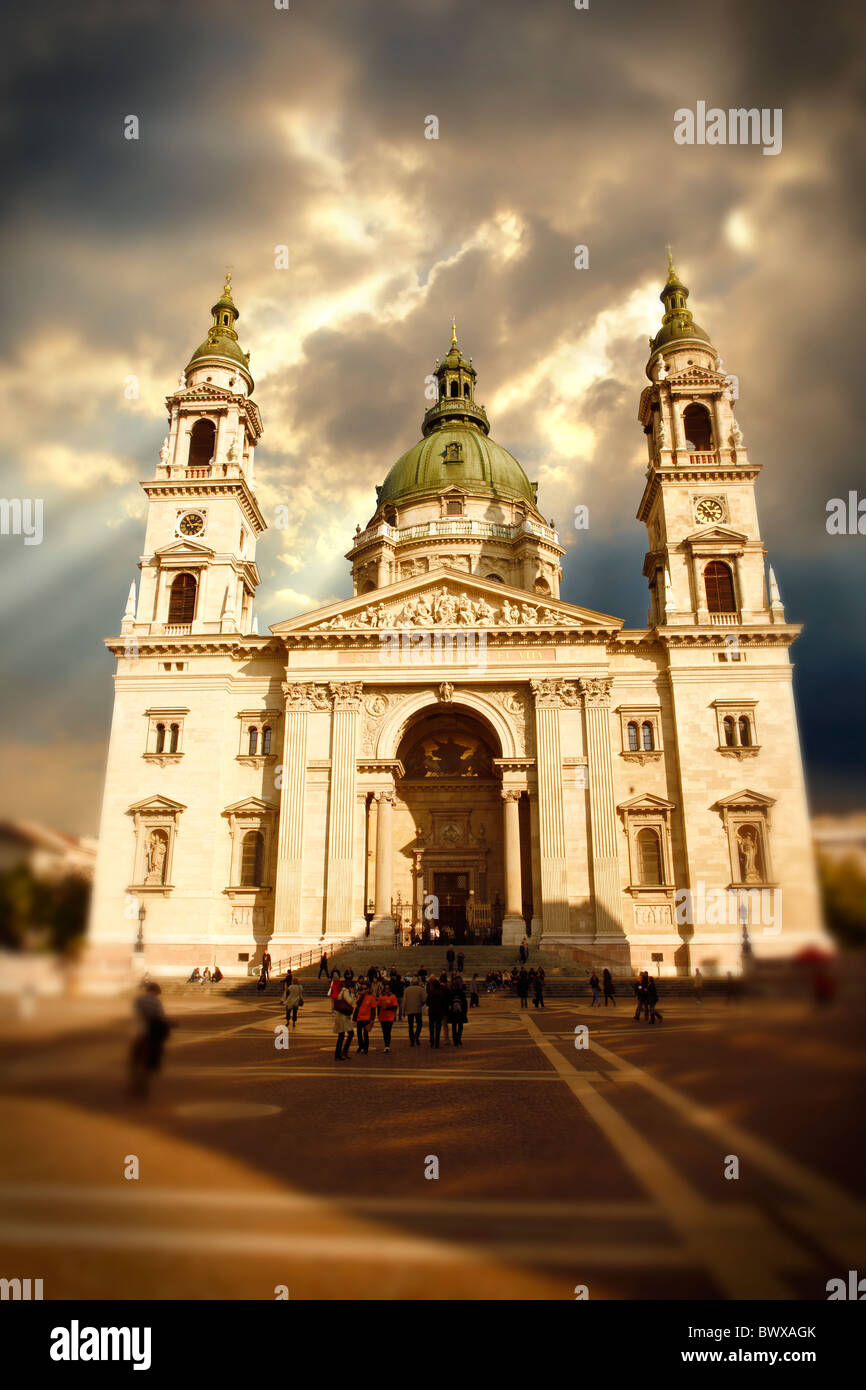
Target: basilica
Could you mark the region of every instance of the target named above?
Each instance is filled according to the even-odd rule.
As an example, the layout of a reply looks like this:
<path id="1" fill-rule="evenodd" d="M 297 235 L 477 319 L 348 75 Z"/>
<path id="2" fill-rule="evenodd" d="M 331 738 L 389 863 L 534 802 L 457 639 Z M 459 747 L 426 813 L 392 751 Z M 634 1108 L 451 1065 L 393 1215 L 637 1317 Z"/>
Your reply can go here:
<path id="1" fill-rule="evenodd" d="M 255 492 L 254 454 L 263 430 L 229 277 L 212 311 L 213 323 L 167 400 L 170 428 L 144 490 L 149 508 L 143 552 L 118 635 L 106 640 L 118 667 L 89 939 L 100 961 L 129 962 L 131 952 L 154 974 L 179 975 L 216 962 L 226 975 L 248 975 L 268 950 L 275 964 L 306 948 L 364 938 L 390 946 L 432 939 L 512 944 L 525 937 L 581 963 L 670 975 L 739 970 L 745 941 L 754 956 L 790 955 L 820 937 L 821 924 L 788 652 L 800 629 L 788 622 L 761 538 L 754 491 L 760 464 L 751 460 L 717 350 L 688 307 L 689 292 L 669 263 L 661 326 L 652 339 L 637 417 L 646 441 L 647 467 L 636 519 L 646 527 L 647 624 L 639 628 L 560 598 L 563 546 L 519 460 L 492 439 L 474 368 L 453 331 L 417 441 L 376 488 L 375 508 L 350 543 L 351 596 L 256 632 L 257 540 L 267 526 Z"/>

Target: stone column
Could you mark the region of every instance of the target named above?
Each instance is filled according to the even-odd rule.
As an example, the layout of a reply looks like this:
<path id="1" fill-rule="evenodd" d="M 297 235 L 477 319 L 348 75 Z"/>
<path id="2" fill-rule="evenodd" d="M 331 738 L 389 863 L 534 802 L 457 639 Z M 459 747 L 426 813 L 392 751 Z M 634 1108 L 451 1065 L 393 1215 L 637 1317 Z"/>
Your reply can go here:
<path id="1" fill-rule="evenodd" d="M 540 679 L 529 681 L 535 700 L 542 903 L 541 901 L 542 936 L 549 935 L 560 937 L 568 935 L 569 921 L 567 885 L 565 822 L 559 713 L 562 706 L 562 681 Z"/>
<path id="2" fill-rule="evenodd" d="M 273 932 L 275 940 L 299 934 L 301 929 L 303 850 L 307 750 L 307 713 L 315 707 L 314 698 L 325 699 L 324 689 L 307 684 L 283 684 L 286 705 L 280 804 Z"/>
<path id="3" fill-rule="evenodd" d="M 579 685 L 584 705 L 588 767 L 593 884 L 596 919 L 596 939 L 623 939 L 622 892 L 620 878 L 610 724 L 610 678 L 580 679 Z"/>
<path id="4" fill-rule="evenodd" d="M 519 811 L 520 792 L 506 790 L 502 792 L 503 808 L 503 837 L 505 880 L 505 910 L 502 927 L 502 944 L 520 943 L 525 933 L 525 925 L 522 914 L 521 844 L 520 839 Z"/>
<path id="5" fill-rule="evenodd" d="M 330 936 L 345 935 L 351 931 L 353 915 L 354 856 L 355 850 L 354 819 L 356 808 L 356 795 L 358 723 L 362 700 L 362 682 L 332 682 L 328 687 L 332 704 L 330 796 L 328 824 L 326 881 L 326 934 Z"/>
<path id="6" fill-rule="evenodd" d="M 686 451 L 686 444 L 681 410 L 678 402 L 671 393 L 670 402 L 673 427 L 674 444 L 674 448 L 677 453 L 682 453 Z"/>
<path id="7" fill-rule="evenodd" d="M 375 892 L 375 913 L 370 929 L 370 936 L 389 945 L 393 944 L 394 921 L 391 910 L 391 903 L 393 888 L 393 809 L 396 799 L 393 791 L 376 792 L 375 801 L 377 809 Z"/>

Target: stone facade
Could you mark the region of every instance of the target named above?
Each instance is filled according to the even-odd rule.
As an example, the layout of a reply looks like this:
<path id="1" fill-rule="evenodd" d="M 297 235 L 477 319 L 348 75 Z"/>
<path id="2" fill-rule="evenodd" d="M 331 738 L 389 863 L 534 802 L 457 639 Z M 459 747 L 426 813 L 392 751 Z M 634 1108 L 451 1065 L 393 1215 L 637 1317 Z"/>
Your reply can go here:
<path id="1" fill-rule="evenodd" d="M 648 529 L 649 625 L 642 630 L 558 599 L 560 544 L 515 460 L 488 440 L 486 414 L 474 401 L 475 373 L 455 343 L 437 370 L 440 400 L 425 415 L 425 440 L 391 471 L 374 514 L 351 548 L 354 597 L 276 625 L 263 637 L 252 630 L 256 538 L 265 526 L 255 498 L 252 455 L 261 430 L 246 359 L 223 333 L 237 318 L 228 285 L 214 309 L 214 327 L 168 403 L 172 426 L 147 494 L 150 510 L 139 594 L 131 596 L 118 638 L 108 640 L 118 668 L 91 928 L 92 950 L 102 960 L 127 958 L 137 939 L 149 970 L 179 974 L 216 961 L 227 975 L 251 970 L 266 947 L 277 962 L 303 947 L 366 935 L 384 941 L 447 919 L 459 933 L 482 926 L 507 944 L 525 934 L 599 964 L 656 968 L 664 974 L 739 969 L 745 928 L 754 955 L 788 954 L 822 938 L 788 650 L 799 629 L 787 623 L 771 570 L 768 586 L 754 500 L 754 477 L 716 351 L 684 306 L 688 293 L 671 269 L 662 297 L 668 312 L 651 350 L 640 414 L 648 442 L 647 483 L 638 514 Z"/>

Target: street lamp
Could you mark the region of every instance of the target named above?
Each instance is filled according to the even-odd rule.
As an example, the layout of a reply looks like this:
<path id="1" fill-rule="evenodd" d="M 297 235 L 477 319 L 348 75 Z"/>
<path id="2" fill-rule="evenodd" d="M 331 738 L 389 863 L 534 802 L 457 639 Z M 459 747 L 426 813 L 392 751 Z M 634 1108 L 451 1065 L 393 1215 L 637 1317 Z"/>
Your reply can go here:
<path id="1" fill-rule="evenodd" d="M 138 933 L 134 949 L 135 953 L 139 954 L 144 952 L 144 936 L 143 936 L 146 913 L 145 905 L 141 902 L 138 912 Z"/>

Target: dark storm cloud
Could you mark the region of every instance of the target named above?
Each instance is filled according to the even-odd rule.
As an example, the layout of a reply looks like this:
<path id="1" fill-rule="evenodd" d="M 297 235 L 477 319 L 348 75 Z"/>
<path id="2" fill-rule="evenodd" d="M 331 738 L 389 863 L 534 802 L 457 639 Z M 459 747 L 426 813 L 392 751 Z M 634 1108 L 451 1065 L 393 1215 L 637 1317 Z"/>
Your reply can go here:
<path id="1" fill-rule="evenodd" d="M 7 275 L 1 378 L 9 443 L 6 477 L 21 491 L 43 492 L 65 521 L 29 564 L 14 711 L 23 740 L 80 721 L 98 757 L 108 687 L 99 637 L 116 628 L 143 541 L 136 480 L 150 473 L 165 426 L 162 399 L 209 324 L 208 308 L 230 261 L 266 429 L 256 471 L 265 512 L 290 496 L 294 524 L 262 542 L 259 611 L 266 622 L 347 589 L 343 553 L 356 520 L 367 520 L 388 465 L 419 438 L 426 375 L 447 347 L 451 313 L 479 371 L 479 398 L 490 406 L 494 434 L 541 481 L 540 505 L 566 536 L 565 597 L 641 624 L 646 607 L 643 528 L 634 520 L 647 455 L 636 415 L 649 335 L 658 328 L 664 241 L 672 241 L 692 292 L 691 307 L 741 381 L 737 413 L 758 464 L 761 526 L 791 617 L 808 625 L 794 656 L 814 784 L 840 799 L 862 778 L 861 746 L 838 726 L 829 742 L 817 738 L 829 672 L 844 671 L 846 692 L 862 670 L 861 551 L 856 539 L 825 536 L 825 502 L 862 480 L 859 323 L 863 300 L 862 144 L 856 123 L 864 21 L 852 5 L 805 3 L 596 3 L 579 13 L 564 0 L 467 5 L 445 0 L 273 5 L 104 3 L 18 7 L 6 18 L 1 129 L 7 160 L 2 244 Z M 783 153 L 673 145 L 673 110 L 699 99 L 724 106 L 784 107 Z M 140 375 L 143 400 L 133 407 L 122 398 L 126 375 Z M 590 531 L 569 530 L 575 504 L 590 505 Z M 141 140 L 122 140 L 125 115 L 140 116 Z M 573 270 L 575 244 L 590 246 L 590 270 Z M 21 560 L 5 547 L 0 565 L 14 583 Z M 275 245 L 290 246 L 291 271 L 274 270 Z M 422 138 L 427 115 L 439 116 L 440 140 Z M 62 668 L 66 698 L 48 675 Z"/>

